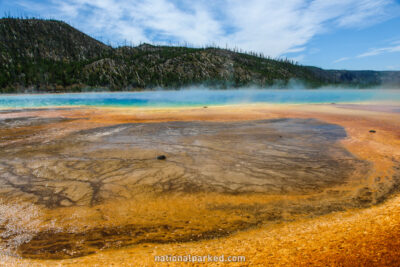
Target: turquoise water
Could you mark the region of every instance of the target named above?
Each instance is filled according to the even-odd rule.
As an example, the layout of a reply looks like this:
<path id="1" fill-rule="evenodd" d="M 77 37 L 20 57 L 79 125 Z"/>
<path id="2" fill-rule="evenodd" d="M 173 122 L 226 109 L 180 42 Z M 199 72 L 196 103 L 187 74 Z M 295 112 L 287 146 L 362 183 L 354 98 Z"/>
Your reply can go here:
<path id="1" fill-rule="evenodd" d="M 334 103 L 351 103 L 374 102 L 400 102 L 400 90 L 368 89 L 369 90 L 353 89 L 308 90 L 304 89 L 294 90 L 295 89 L 280 90 L 258 89 L 260 90 L 241 89 L 239 90 L 192 90 L 170 91 L 130 92 L 106 93 L 82 93 L 60 94 L 32 94 L 10 95 L 0 95 L 0 108 L 48 107 L 67 106 L 92 106 L 115 107 L 163 107 L 186 106 L 219 105 L 253 103 Z"/>

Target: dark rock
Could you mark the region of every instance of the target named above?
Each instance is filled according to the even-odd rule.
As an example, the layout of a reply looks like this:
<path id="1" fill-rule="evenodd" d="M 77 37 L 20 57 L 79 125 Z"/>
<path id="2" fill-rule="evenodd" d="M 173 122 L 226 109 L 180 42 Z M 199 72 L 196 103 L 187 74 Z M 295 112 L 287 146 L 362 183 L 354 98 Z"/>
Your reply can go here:
<path id="1" fill-rule="evenodd" d="M 371 130 L 368 132 L 372 133 L 376 133 L 376 130 Z"/>
<path id="2" fill-rule="evenodd" d="M 166 160 L 166 156 L 164 155 L 160 155 L 156 157 L 158 158 L 156 159 L 161 160 Z"/>

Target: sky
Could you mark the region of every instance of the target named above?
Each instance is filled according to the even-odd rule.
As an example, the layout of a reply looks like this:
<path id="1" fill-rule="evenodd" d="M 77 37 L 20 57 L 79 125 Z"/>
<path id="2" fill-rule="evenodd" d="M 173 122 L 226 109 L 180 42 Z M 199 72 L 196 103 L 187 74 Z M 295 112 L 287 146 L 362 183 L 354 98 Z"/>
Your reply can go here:
<path id="1" fill-rule="evenodd" d="M 275 58 L 287 58 L 292 59 L 304 65 L 311 65 L 329 69 L 372 70 L 400 70 L 400 0 L 207 0 L 83 0 L 0 0 L 0 16 L 36 17 L 63 20 L 78 29 L 101 41 L 114 46 L 129 44 L 136 45 L 143 43 L 174 45 L 188 45 L 196 47 L 215 45 L 225 48 L 239 48 L 245 51 L 254 51 Z"/>

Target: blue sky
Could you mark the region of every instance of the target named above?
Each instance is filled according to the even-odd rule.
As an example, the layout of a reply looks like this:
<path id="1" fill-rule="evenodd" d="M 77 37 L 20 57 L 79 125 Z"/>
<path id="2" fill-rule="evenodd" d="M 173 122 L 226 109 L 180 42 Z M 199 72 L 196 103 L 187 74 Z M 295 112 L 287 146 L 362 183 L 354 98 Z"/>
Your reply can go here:
<path id="1" fill-rule="evenodd" d="M 194 1 L 178 0 L 8 0 L 0 0 L 0 14 L 6 15 L 50 18 L 63 20 L 82 31 L 102 41 L 113 45 L 134 44 L 145 42 L 160 44 L 189 44 L 195 46 L 203 46 L 212 44 L 232 48 L 238 47 L 244 50 L 260 52 L 273 57 L 286 57 L 297 60 L 300 64 L 317 66 L 330 69 L 355 69 L 400 70 L 400 0 L 240 0 L 200 0 Z"/>

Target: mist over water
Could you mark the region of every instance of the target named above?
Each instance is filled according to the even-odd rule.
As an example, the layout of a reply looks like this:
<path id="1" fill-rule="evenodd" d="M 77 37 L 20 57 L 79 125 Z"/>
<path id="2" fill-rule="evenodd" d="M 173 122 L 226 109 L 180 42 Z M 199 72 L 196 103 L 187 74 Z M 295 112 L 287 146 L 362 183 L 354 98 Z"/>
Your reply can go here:
<path id="1" fill-rule="evenodd" d="M 198 87 L 172 91 L 162 90 L 140 92 L 119 92 L 113 93 L 107 92 L 85 93 L 49 94 L 38 94 L 4 95 L 0 95 L 0 108 L 48 107 L 67 106 L 92 106 L 115 107 L 172 107 L 187 106 L 220 105 L 256 103 L 292 104 L 301 103 L 351 103 L 374 102 L 400 102 L 400 91 L 387 89 L 320 89 L 316 90 L 304 89 L 300 87 L 297 89 L 258 89 L 250 88 L 246 89 L 220 90 L 213 90 L 202 87 Z"/>

